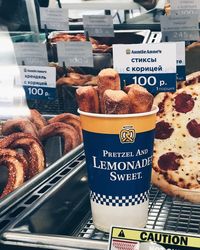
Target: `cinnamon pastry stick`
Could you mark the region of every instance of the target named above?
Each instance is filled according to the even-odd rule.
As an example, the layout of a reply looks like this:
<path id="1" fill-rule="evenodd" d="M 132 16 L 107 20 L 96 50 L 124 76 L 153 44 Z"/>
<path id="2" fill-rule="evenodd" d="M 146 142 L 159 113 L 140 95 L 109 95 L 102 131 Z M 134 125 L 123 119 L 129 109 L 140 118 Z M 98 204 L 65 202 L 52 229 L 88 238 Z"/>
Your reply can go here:
<path id="1" fill-rule="evenodd" d="M 124 91 L 120 90 L 107 90 L 104 92 L 103 99 L 103 108 L 105 112 L 105 114 L 128 114 L 129 112 L 130 102 L 128 96 Z"/>
<path id="2" fill-rule="evenodd" d="M 76 91 L 76 97 L 78 104 L 79 107 L 81 111 L 89 112 L 94 113 L 99 113 L 99 99 L 98 94 L 96 88 L 95 88 L 91 86 L 86 86 L 84 87 L 79 87 Z"/>
<path id="3" fill-rule="evenodd" d="M 120 90 L 120 78 L 118 72 L 111 68 L 107 68 L 102 70 L 101 70 L 99 74 L 98 75 L 98 84 L 97 82 L 98 87 L 100 103 L 100 107 L 101 113 L 105 113 L 103 102 L 103 95 L 105 91 L 105 90 L 109 89 L 114 90 Z"/>
<path id="4" fill-rule="evenodd" d="M 150 93 L 143 87 L 137 84 L 132 84 L 130 85 L 125 87 L 124 89 L 128 94 L 128 96 L 130 100 L 130 113 L 138 113 L 147 112 L 151 110 L 153 103 L 153 95 Z"/>

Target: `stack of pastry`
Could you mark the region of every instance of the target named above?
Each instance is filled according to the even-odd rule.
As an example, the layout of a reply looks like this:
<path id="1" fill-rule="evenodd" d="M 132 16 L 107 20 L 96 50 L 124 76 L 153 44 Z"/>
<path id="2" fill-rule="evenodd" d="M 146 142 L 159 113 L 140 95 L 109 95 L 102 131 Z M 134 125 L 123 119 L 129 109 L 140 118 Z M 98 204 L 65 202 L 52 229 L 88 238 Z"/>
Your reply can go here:
<path id="1" fill-rule="evenodd" d="M 83 42 L 88 40 L 84 34 L 70 34 L 62 32 L 55 35 L 54 37 L 50 38 L 50 40 L 53 44 L 54 43 L 61 41 L 66 41 L 64 42 L 73 41 L 78 41 Z M 107 45 L 105 44 L 101 44 L 95 39 L 90 37 L 89 40 L 91 42 L 93 50 L 93 52 L 98 53 L 103 53 L 110 52 L 112 50 L 112 46 Z"/>
<path id="2" fill-rule="evenodd" d="M 1 198 L 8 194 L 18 187 L 22 185 L 25 181 L 30 179 L 37 174 L 44 170 L 46 166 L 44 147 L 45 141 L 54 136 L 61 136 L 63 140 L 63 154 L 65 154 L 79 145 L 82 141 L 82 135 L 79 117 L 69 113 L 64 113 L 56 116 L 47 121 L 41 115 L 37 110 L 32 109 L 30 112 L 30 117 L 26 118 L 16 118 L 5 121 L 2 125 L 2 134 L 4 137 L 0 141 L 0 166 L 6 166 L 8 170 L 8 180 L 0 195 Z"/>
<path id="3" fill-rule="evenodd" d="M 74 72 L 69 72 L 71 73 L 67 73 L 67 75 L 62 77 L 57 80 L 56 85 L 58 86 L 62 85 L 73 86 L 82 86 L 93 85 L 97 85 L 97 77 L 92 75 L 86 75 Z"/>
<path id="4" fill-rule="evenodd" d="M 133 84 L 126 86 L 123 90 L 121 89 L 120 78 L 118 72 L 111 68 L 107 68 L 99 72 L 97 83 L 97 87 L 88 86 L 84 87 L 80 87 L 76 90 L 76 94 L 78 105 L 81 111 L 89 112 L 93 113 L 112 114 L 125 114 L 146 112 L 150 111 L 152 107 L 153 101 L 153 96 L 144 88 L 137 84 Z"/>

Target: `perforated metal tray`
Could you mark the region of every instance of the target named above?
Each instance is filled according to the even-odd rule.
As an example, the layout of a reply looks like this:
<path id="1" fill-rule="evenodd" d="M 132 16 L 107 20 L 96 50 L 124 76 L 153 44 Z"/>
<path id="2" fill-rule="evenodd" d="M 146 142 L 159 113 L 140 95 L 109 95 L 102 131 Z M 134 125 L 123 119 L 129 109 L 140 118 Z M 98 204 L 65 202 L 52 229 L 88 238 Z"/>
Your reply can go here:
<path id="1" fill-rule="evenodd" d="M 41 185 L 34 190 L 28 200 L 24 200 L 15 208 L 25 207 L 24 211 L 18 212 L 17 219 L 7 227 L 6 231 L 2 235 L 1 240 L 2 248 L 5 244 L 48 249 L 69 249 L 73 248 L 78 249 L 107 249 L 109 234 L 97 230 L 94 226 L 92 220 L 89 199 L 89 191 L 87 181 L 84 150 L 72 159 L 60 170 L 50 177 Z M 149 214 L 147 225 L 147 229 L 155 229 L 161 232 L 170 231 L 192 234 L 200 234 L 200 205 L 193 204 L 170 197 L 163 193 L 155 187 L 151 187 L 150 193 Z M 66 176 L 63 176 L 64 169 L 73 166 L 73 171 Z"/>

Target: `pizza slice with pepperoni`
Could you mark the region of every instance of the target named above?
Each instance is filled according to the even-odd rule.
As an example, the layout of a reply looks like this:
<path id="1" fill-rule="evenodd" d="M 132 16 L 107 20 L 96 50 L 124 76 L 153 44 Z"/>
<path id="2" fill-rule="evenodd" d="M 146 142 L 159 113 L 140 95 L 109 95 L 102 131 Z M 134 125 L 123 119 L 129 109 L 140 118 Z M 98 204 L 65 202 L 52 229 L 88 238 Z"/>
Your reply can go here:
<path id="1" fill-rule="evenodd" d="M 154 102 L 160 108 L 157 117 L 153 162 L 152 183 L 159 187 L 163 191 L 172 196 L 178 196 L 186 200 L 193 202 L 200 202 L 200 84 L 191 84 L 193 85 L 184 86 L 176 91 L 175 93 L 161 93 L 156 96 Z"/>

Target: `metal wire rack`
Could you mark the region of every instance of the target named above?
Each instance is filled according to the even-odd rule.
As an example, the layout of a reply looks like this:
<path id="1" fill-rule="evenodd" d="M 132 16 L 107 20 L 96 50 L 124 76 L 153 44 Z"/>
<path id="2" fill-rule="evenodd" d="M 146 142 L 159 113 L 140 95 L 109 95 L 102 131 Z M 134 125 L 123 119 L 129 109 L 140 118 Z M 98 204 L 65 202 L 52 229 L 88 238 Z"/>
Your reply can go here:
<path id="1" fill-rule="evenodd" d="M 22 187 L 15 191 L 7 198 L 0 203 L 0 233 L 4 231 L 6 227 L 21 215 L 25 210 L 31 208 L 32 204 L 37 202 L 44 194 L 48 193 L 51 188 L 56 186 L 58 182 L 66 178 L 68 174 L 72 172 L 85 158 L 82 144 L 80 146 L 65 156 L 57 162 L 51 165 L 50 169 L 47 169 L 31 180 L 27 183 L 25 183 Z"/>
<path id="2" fill-rule="evenodd" d="M 200 205 L 182 201 L 177 198 L 173 198 L 168 196 L 156 188 L 152 186 L 150 190 L 150 194 L 149 213 L 148 219 L 146 227 L 148 229 L 155 229 L 161 231 L 172 231 L 177 232 L 199 234 L 200 232 Z M 108 241 L 109 235 L 108 233 L 103 233 L 95 228 L 91 218 L 87 223 L 81 230 L 78 237 L 81 237 L 91 239 L 96 239 L 104 241 Z"/>

